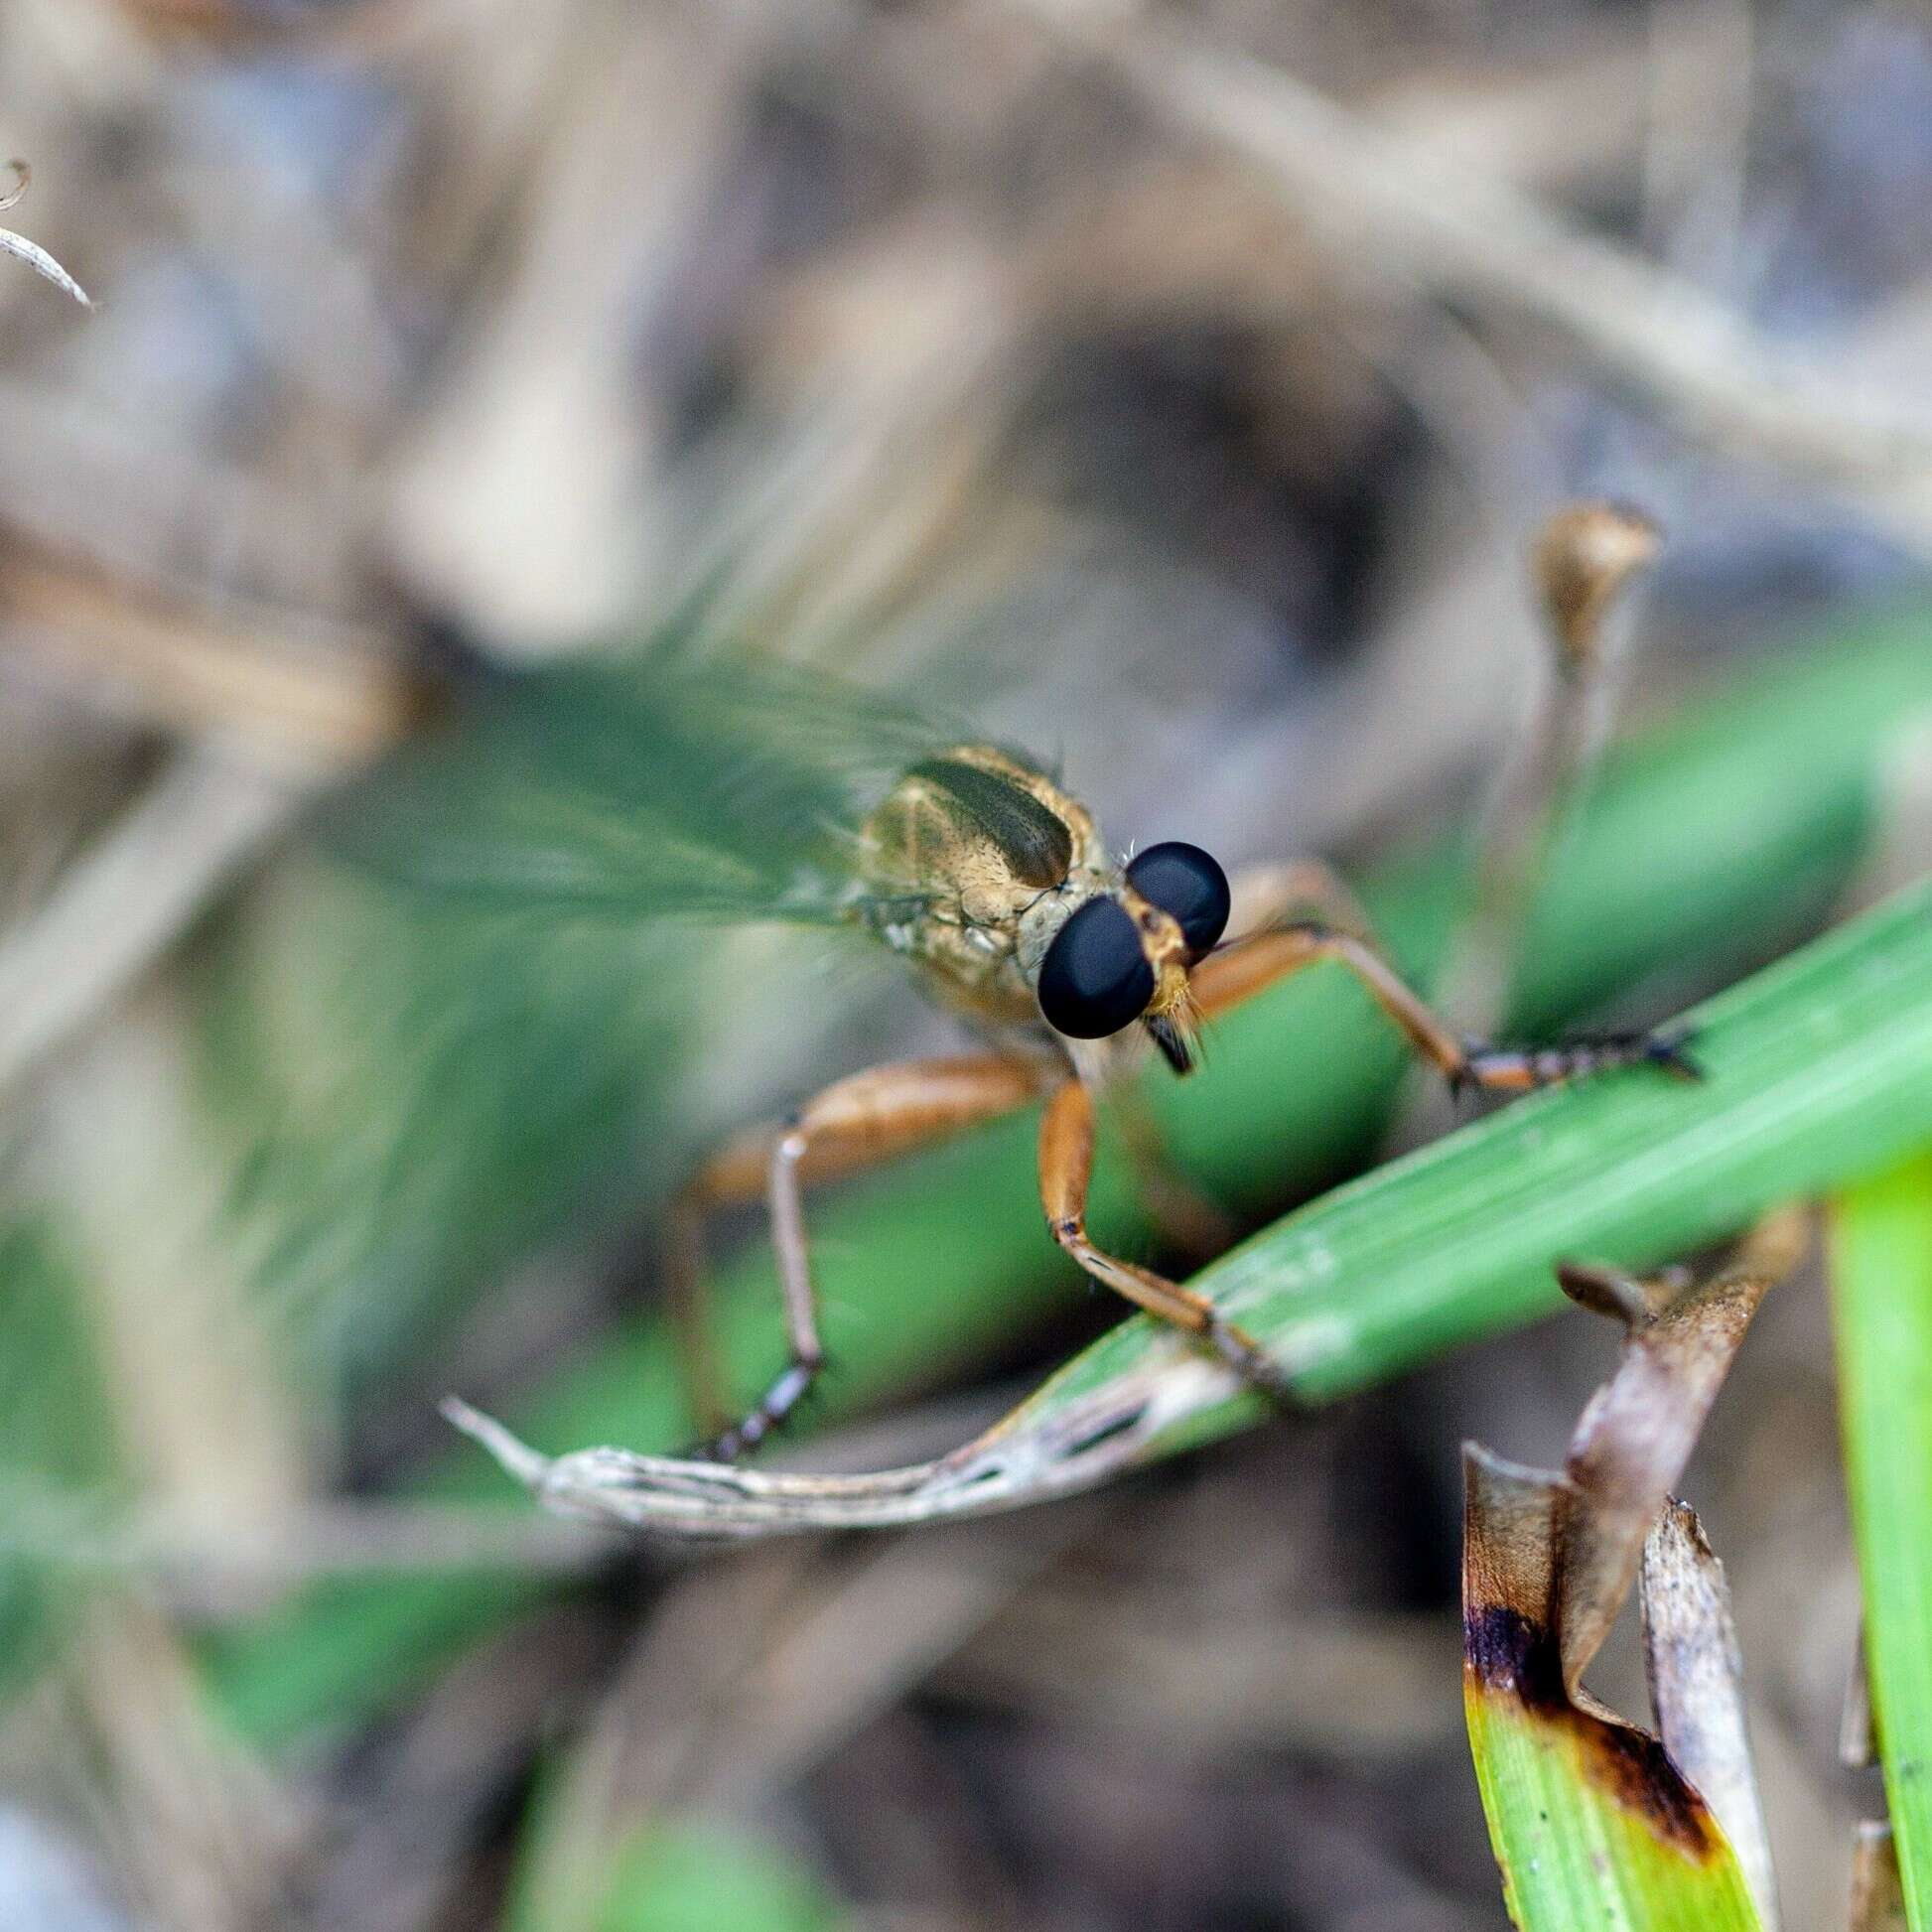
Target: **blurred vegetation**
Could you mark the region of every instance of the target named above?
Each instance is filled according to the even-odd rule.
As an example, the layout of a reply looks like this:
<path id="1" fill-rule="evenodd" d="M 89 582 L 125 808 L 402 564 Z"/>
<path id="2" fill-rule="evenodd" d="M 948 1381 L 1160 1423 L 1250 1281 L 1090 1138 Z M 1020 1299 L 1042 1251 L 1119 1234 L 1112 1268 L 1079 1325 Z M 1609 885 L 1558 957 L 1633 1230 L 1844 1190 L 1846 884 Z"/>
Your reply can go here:
<path id="1" fill-rule="evenodd" d="M 1927 375 L 1932 34 L 1893 9 L 1188 6 L 1085 42 L 1071 10 L 925 4 L 766 12 L 596 0 L 23 0 L 0 12 L 0 104 L 35 185 L 6 219 L 96 298 L 91 316 L 0 256 L 1 1075 L 9 1097 L 0 1241 L 0 1925 L 47 1928 L 863 1926 L 1472 1928 L 1498 1924 L 1498 1890 L 1456 1702 L 1457 1438 L 1545 1458 L 1602 1373 L 1601 1334 L 1549 1311 L 1552 1251 L 1637 1265 L 1923 1144 L 1923 895 L 1818 935 L 1927 869 Z M 1505 1003 L 1511 1036 L 1649 1023 L 1716 994 L 1708 1090 L 1621 1078 L 1482 1120 L 1400 1166 L 1378 1158 L 1449 1124 L 1405 1086 L 1398 1042 L 1341 975 L 1316 971 L 1216 1028 L 1203 1074 L 1149 1094 L 1189 1174 L 1257 1235 L 1203 1279 L 1331 1334 L 1303 1372 L 1320 1407 L 1076 1499 L 983 1524 L 686 1556 L 546 1518 L 434 1415 L 456 1388 L 546 1449 L 678 1447 L 693 1429 L 659 1317 L 655 1211 L 697 1151 L 847 1070 L 958 1035 L 818 934 L 497 916 L 345 870 L 317 814 L 406 811 L 408 779 L 364 774 L 440 719 L 446 771 L 490 797 L 534 692 L 574 689 L 590 650 L 704 632 L 785 679 L 828 672 L 1056 758 L 1116 841 L 1192 838 L 1234 864 L 1317 851 L 1343 861 L 1396 959 L 1454 1002 L 1475 859 L 1549 670 L 1523 575 L 1530 531 L 1574 494 L 1634 498 L 1671 532 L 1622 673 L 1629 723 L 1558 837 Z M 948 1449 L 1071 1359 L 1048 1404 L 1139 1361 L 1149 1344 L 1043 1238 L 1021 1120 L 813 1201 L 834 1368 L 788 1457 L 875 1468 Z M 1885 1797 L 1836 1755 L 1860 1606 L 1823 1292 L 1801 1277 L 1757 1322 L 1686 1482 L 1729 1571 L 1769 1824 L 1791 1925 L 1842 1923 L 1854 1830 Z M 1866 1216 L 1922 1190 L 1916 1168 L 1843 1197 L 1841 1303 L 1889 1287 L 1900 1345 L 1853 1328 L 1847 1424 L 1882 1725 L 1914 1587 L 1867 1444 L 1910 1404 L 1883 1376 L 1921 1326 Z M 756 1215 L 717 1258 L 724 1355 L 747 1389 L 779 1359 L 774 1283 Z M 649 709 L 560 728 L 591 788 L 649 754 Z M 1093 1218 L 1107 1240 L 1159 1257 L 1122 1164 L 1103 1161 Z M 1591 1680 L 1614 1709 L 1641 1709 L 1634 1650 L 1610 1644 Z M 1327 1285 L 1284 1286 L 1332 1240 L 1349 1262 Z M 481 802 L 447 828 L 507 853 Z"/>

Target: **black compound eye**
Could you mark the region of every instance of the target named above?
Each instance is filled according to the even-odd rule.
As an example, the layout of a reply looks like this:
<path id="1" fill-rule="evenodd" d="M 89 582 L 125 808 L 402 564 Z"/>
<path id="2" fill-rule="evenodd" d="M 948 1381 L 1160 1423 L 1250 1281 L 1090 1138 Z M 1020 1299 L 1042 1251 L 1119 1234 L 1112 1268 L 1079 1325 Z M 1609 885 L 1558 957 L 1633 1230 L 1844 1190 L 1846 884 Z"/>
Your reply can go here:
<path id="1" fill-rule="evenodd" d="M 1048 947 L 1039 975 L 1037 997 L 1043 1017 L 1058 1033 L 1076 1038 L 1099 1038 L 1119 1032 L 1142 1015 L 1155 991 L 1155 975 L 1143 952 L 1135 922 L 1117 899 L 1097 897 L 1073 913 Z"/>
<path id="2" fill-rule="evenodd" d="M 1205 956 L 1219 940 L 1230 916 L 1231 896 L 1228 878 L 1219 863 L 1202 849 L 1182 842 L 1168 842 L 1151 846 L 1137 855 L 1126 868 L 1126 880 L 1141 896 L 1175 919 L 1195 960 Z"/>

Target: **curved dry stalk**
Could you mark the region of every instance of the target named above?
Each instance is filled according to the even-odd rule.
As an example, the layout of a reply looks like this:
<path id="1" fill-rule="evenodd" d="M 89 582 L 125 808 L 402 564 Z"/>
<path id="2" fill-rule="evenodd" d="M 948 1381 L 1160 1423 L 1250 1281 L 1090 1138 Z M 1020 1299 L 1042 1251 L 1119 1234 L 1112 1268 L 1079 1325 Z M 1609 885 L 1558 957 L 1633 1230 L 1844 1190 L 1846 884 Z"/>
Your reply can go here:
<path id="1" fill-rule="evenodd" d="M 67 293 L 82 307 L 91 311 L 95 305 L 84 289 L 51 253 L 25 236 L 8 229 L 0 229 L 0 251 L 24 262 L 42 277 Z M 0 198 L 0 211 L 12 208 L 22 201 L 31 184 L 31 166 L 23 160 L 15 159 L 5 164 L 15 178 L 15 186 Z"/>
<path id="2" fill-rule="evenodd" d="M 500 1424 L 453 1396 L 441 1405 L 446 1419 L 482 1446 L 544 1506 L 563 1514 L 682 1537 L 714 1539 L 910 1526 L 1012 1509 L 1089 1489 L 1150 1458 L 1158 1442 L 1186 1420 L 1239 1395 L 1239 1378 L 1175 1341 L 1137 1374 L 1115 1379 L 1088 1398 L 1008 1419 L 945 1457 L 871 1474 L 843 1475 L 771 1470 L 599 1447 L 548 1458 Z"/>
<path id="3" fill-rule="evenodd" d="M 1089 1488 L 1146 1460 L 1189 1421 L 1240 1396 L 1239 1378 L 1194 1354 L 1178 1337 L 1156 1333 L 1139 1368 L 1060 1404 L 1033 1402 L 946 1457 L 874 1474 L 842 1475 L 766 1470 L 599 1447 L 548 1458 L 493 1420 L 454 1397 L 443 1404 L 445 1417 L 483 1447 L 545 1506 L 561 1513 L 689 1537 L 719 1538 L 910 1525 L 1013 1508 Z M 1604 1488 L 1568 1560 L 1563 1677 L 1572 1691 L 1635 1577 L 1644 1534 L 1692 1444 L 1764 1288 L 1793 1265 L 1803 1240 L 1802 1216 L 1774 1217 L 1744 1244 L 1735 1263 L 1708 1285 L 1657 1313 L 1627 1298 L 1613 1304 L 1634 1322 L 1623 1369 L 1587 1410 L 1573 1447 L 1570 1479 L 1581 1488 Z M 1596 1483 L 1597 1445 L 1612 1438 L 1626 1456 L 1634 1444 L 1644 1445 L 1641 1473 L 1620 1463 L 1615 1482 Z M 1571 1269 L 1564 1285 L 1590 1306 L 1602 1306 L 1597 1275 Z"/>

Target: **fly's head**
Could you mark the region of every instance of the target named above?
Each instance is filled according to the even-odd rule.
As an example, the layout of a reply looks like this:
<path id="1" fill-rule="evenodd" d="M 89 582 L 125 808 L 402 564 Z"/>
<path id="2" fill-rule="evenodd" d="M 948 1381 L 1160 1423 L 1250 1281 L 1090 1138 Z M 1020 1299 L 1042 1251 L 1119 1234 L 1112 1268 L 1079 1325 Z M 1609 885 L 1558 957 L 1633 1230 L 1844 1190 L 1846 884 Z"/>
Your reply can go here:
<path id="1" fill-rule="evenodd" d="M 1119 883 L 1086 898 L 1064 921 L 1038 960 L 1034 986 L 1042 1017 L 1055 1032 L 1075 1041 L 1104 1039 L 1141 1024 L 1176 1073 L 1186 1074 L 1194 1063 L 1195 1011 L 1190 992 L 1191 969 L 1218 943 L 1230 913 L 1230 887 L 1223 869 L 1199 847 L 1173 842 L 1147 848 L 1129 863 Z"/>

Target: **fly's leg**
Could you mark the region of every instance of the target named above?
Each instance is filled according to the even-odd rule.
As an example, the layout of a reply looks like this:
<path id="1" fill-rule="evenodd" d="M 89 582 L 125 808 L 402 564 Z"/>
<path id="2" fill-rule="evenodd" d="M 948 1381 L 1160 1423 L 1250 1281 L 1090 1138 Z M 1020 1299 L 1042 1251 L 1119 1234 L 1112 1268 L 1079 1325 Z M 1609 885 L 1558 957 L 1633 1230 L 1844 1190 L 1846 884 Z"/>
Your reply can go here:
<path id="1" fill-rule="evenodd" d="M 1368 938 L 1372 929 L 1366 911 L 1339 874 L 1319 859 L 1300 859 L 1282 863 L 1244 867 L 1230 878 L 1231 909 L 1227 946 L 1238 945 L 1296 920 L 1311 921 L 1330 929 Z"/>
<path id="2" fill-rule="evenodd" d="M 1088 1275 L 1148 1311 L 1195 1337 L 1251 1385 L 1280 1403 L 1292 1400 L 1290 1384 L 1256 1340 L 1222 1315 L 1208 1299 L 1141 1267 L 1106 1254 L 1088 1239 L 1085 1217 L 1095 1143 L 1095 1112 L 1091 1092 L 1076 1079 L 1060 1086 L 1046 1103 L 1037 1144 L 1041 1203 L 1053 1238 Z"/>
<path id="3" fill-rule="evenodd" d="M 1231 1247 L 1238 1231 L 1231 1216 L 1175 1168 L 1141 1084 L 1131 1082 L 1109 1092 L 1103 1107 L 1110 1127 L 1118 1132 L 1133 1169 L 1140 1200 L 1164 1240 L 1190 1259 L 1205 1260 Z M 1324 926 L 1366 938 L 1370 929 L 1366 912 L 1339 875 L 1318 859 L 1304 859 L 1245 868 L 1231 878 L 1230 946 L 1245 943 L 1297 916 L 1317 918 Z"/>
<path id="4" fill-rule="evenodd" d="M 1192 983 L 1196 1004 L 1207 1018 L 1223 1013 L 1273 984 L 1320 960 L 1332 960 L 1351 971 L 1418 1051 L 1456 1088 L 1468 1085 L 1501 1092 L 1520 1092 L 1613 1066 L 1652 1063 L 1687 1079 L 1699 1076 L 1680 1035 L 1650 1033 L 1611 1034 L 1581 1037 L 1550 1047 L 1527 1051 L 1498 1048 L 1480 1040 L 1458 1037 L 1400 978 L 1376 950 L 1356 934 L 1307 922 L 1264 933 L 1211 957 L 1195 970 Z"/>
<path id="5" fill-rule="evenodd" d="M 1202 1262 L 1232 1246 L 1237 1234 L 1236 1222 L 1219 1203 L 1196 1186 L 1174 1163 L 1142 1084 L 1131 1082 L 1109 1089 L 1102 1106 L 1109 1129 L 1117 1134 L 1132 1167 L 1138 1197 L 1164 1242 L 1190 1259 Z M 1283 925 L 1294 915 L 1318 916 L 1325 926 L 1367 936 L 1368 916 L 1340 877 L 1320 860 L 1306 859 L 1242 869 L 1230 881 L 1231 906 L 1227 947 L 1242 944 Z"/>
<path id="6" fill-rule="evenodd" d="M 1103 1108 L 1110 1128 L 1117 1131 L 1133 1169 L 1137 1194 L 1162 1238 L 1182 1255 L 1202 1262 L 1234 1245 L 1237 1224 L 1219 1203 L 1195 1186 L 1175 1166 L 1141 1084 L 1130 1082 L 1108 1092 Z M 1317 917 L 1324 926 L 1366 937 L 1370 929 L 1367 915 L 1340 876 L 1320 860 L 1305 859 L 1245 868 L 1231 878 L 1230 946 L 1244 943 L 1299 916 Z"/>
<path id="7" fill-rule="evenodd" d="M 1026 1060 L 998 1055 L 898 1063 L 869 1070 L 829 1085 L 786 1123 L 742 1137 L 720 1152 L 681 1192 L 671 1218 L 673 1242 L 669 1271 L 698 1400 L 715 1404 L 719 1385 L 715 1357 L 698 1308 L 703 1217 L 711 1208 L 766 1194 L 782 1294 L 790 1360 L 744 1419 L 718 1436 L 711 1452 L 720 1459 L 735 1459 L 763 1441 L 807 1393 L 823 1363 L 802 1205 L 803 1184 L 862 1170 L 1016 1109 L 1038 1095 L 1040 1071 Z"/>
<path id="8" fill-rule="evenodd" d="M 1438 988 L 1448 1007 L 1478 1027 L 1490 1026 L 1504 1009 L 1521 957 L 1530 909 L 1541 882 L 1561 866 L 1590 776 L 1618 709 L 1630 662 L 1632 632 L 1625 608 L 1629 592 L 1655 562 L 1663 543 L 1661 529 L 1639 511 L 1610 502 L 1583 500 L 1561 508 L 1544 521 L 1532 550 L 1531 569 L 1547 655 L 1533 720 L 1504 755 L 1480 812 L 1471 904 L 1443 968 Z"/>

